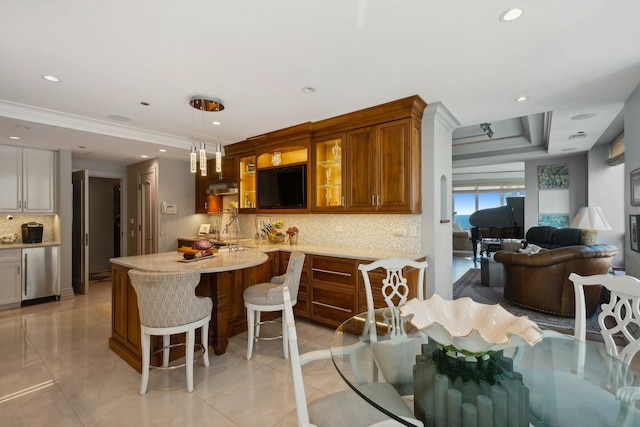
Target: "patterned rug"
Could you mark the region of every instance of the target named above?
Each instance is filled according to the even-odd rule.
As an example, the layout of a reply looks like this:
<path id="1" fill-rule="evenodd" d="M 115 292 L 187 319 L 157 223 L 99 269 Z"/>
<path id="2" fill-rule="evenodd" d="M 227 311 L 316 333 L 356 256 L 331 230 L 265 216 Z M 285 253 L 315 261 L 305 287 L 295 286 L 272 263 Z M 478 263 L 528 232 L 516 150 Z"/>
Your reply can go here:
<path id="1" fill-rule="evenodd" d="M 472 268 L 465 273 L 453 286 L 453 298 L 470 297 L 475 301 L 486 304 L 499 304 L 508 311 L 517 316 L 528 316 L 530 320 L 534 321 L 540 326 L 565 332 L 573 333 L 575 326 L 575 321 L 573 317 L 565 317 L 548 314 L 527 309 L 516 305 L 504 300 L 503 295 L 504 287 L 489 287 L 481 285 L 481 270 Z M 597 321 L 599 310 L 592 317 L 587 320 L 587 333 L 592 334 L 599 334 L 600 328 Z"/>

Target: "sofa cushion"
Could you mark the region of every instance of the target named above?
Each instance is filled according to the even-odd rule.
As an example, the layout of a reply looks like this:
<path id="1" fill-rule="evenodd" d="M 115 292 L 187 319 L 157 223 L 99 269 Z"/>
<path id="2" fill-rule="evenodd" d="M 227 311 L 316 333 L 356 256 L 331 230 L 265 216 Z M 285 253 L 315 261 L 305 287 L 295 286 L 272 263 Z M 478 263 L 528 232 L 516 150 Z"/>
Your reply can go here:
<path id="1" fill-rule="evenodd" d="M 526 239 L 527 243 L 532 243 L 541 247 L 549 249 L 553 249 L 566 246 L 581 245 L 582 243 L 582 230 L 574 228 L 558 228 L 547 226 L 540 226 L 536 227 L 531 227 L 526 234 Z"/>

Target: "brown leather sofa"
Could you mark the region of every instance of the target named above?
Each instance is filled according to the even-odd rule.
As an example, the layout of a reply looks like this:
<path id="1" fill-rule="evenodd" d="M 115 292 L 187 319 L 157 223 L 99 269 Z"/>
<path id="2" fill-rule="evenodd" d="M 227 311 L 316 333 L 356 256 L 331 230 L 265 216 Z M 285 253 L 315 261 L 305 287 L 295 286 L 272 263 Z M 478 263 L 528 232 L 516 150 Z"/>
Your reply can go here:
<path id="1" fill-rule="evenodd" d="M 575 316 L 575 301 L 573 284 L 567 277 L 573 272 L 582 275 L 604 274 L 608 272 L 612 258 L 618 251 L 615 246 L 603 244 L 589 246 L 579 245 L 581 230 L 575 229 L 556 229 L 552 227 L 533 227 L 527 232 L 526 243 L 533 243 L 544 248 L 546 244 L 549 248 L 533 254 L 504 251 L 498 251 L 494 256 L 494 261 L 504 264 L 504 299 L 522 306 L 540 311 L 563 316 Z M 585 290 L 586 295 L 587 317 L 594 314 L 599 304 L 601 289 L 598 285 Z"/>

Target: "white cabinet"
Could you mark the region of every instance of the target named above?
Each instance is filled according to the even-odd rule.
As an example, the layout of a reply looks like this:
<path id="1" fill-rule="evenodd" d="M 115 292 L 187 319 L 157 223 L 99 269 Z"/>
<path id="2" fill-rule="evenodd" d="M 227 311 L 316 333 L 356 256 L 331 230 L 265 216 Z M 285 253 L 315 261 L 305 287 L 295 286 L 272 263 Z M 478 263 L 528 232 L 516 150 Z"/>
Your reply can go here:
<path id="1" fill-rule="evenodd" d="M 21 249 L 7 249 L 5 250 L 0 250 L 0 307 L 9 304 L 21 303 Z"/>
<path id="2" fill-rule="evenodd" d="M 0 194 L 0 212 L 51 213 L 55 211 L 55 179 L 56 175 L 55 164 L 55 151 L 22 148 L 13 146 L 0 146 L 0 186 L 3 190 Z"/>

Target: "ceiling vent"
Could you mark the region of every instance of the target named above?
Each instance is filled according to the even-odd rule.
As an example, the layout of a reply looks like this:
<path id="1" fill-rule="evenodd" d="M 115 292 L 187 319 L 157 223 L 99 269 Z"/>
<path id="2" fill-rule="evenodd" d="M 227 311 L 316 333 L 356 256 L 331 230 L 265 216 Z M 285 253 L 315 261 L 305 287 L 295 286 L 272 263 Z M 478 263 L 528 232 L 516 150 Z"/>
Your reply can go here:
<path id="1" fill-rule="evenodd" d="M 584 132 L 578 132 L 578 133 L 570 135 L 568 139 L 570 140 L 586 138 L 585 137 L 588 135 Z"/>

